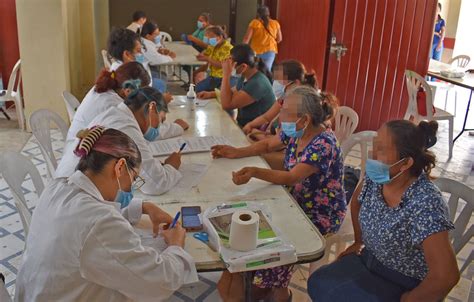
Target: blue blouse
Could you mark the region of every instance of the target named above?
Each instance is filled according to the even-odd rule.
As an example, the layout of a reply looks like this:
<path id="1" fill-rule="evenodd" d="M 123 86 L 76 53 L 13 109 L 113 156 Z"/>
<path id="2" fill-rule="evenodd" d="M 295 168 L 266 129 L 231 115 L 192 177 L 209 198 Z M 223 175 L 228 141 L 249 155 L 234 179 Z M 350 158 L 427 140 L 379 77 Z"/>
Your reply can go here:
<path id="1" fill-rule="evenodd" d="M 421 244 L 428 237 L 433 234 L 454 229 L 454 225 L 449 221 L 448 209 L 440 191 L 428 178 L 423 172 L 419 177 L 407 190 L 403 195 L 400 204 L 394 208 L 389 207 L 386 203 L 382 194 L 382 186 L 375 183 L 366 177 L 359 199 L 360 206 L 359 221 L 361 227 L 363 243 L 375 256 L 384 265 L 405 275 L 421 280 L 425 278 L 428 270 Z"/>
<path id="2" fill-rule="evenodd" d="M 445 27 L 445 20 L 438 16 L 438 18 L 435 24 L 435 28 L 434 31 L 439 34 L 441 31 L 442 27 Z M 434 35 L 433 40 L 433 45 L 437 45 L 439 43 L 440 37 L 436 35 Z"/>

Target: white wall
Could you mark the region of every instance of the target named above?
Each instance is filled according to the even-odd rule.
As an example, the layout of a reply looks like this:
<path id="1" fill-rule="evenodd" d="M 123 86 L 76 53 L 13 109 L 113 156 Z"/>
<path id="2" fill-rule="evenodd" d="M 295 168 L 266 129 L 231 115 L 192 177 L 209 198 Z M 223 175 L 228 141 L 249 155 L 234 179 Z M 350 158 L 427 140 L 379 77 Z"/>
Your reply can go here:
<path id="1" fill-rule="evenodd" d="M 457 29 L 456 38 L 456 42 L 454 50 L 453 55 L 454 56 L 462 54 L 469 55 L 471 58 L 470 68 L 474 68 L 474 36 L 473 32 L 474 26 L 474 19 L 473 15 L 474 9 L 474 0 L 462 0 Z"/>

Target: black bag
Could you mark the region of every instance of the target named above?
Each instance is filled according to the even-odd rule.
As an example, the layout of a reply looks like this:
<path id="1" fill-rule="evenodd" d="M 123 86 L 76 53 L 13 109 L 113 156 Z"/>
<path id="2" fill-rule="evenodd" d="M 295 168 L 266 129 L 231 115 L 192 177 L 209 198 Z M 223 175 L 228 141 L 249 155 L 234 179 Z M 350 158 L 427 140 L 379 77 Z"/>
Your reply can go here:
<path id="1" fill-rule="evenodd" d="M 344 186 L 346 194 L 346 202 L 348 205 L 354 192 L 356 188 L 360 178 L 360 169 L 356 169 L 352 167 L 348 166 L 344 166 Z"/>

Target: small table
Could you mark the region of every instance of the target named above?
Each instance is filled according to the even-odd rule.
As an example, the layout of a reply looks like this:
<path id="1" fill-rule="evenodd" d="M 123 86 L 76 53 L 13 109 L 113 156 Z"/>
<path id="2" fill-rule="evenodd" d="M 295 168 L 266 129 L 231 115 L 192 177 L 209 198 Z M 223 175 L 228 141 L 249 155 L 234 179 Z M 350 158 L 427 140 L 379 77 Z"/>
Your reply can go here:
<path id="1" fill-rule="evenodd" d="M 454 138 L 453 143 L 466 131 L 470 131 L 474 130 L 474 129 L 467 129 L 466 126 L 470 108 L 470 106 L 474 89 L 474 74 L 470 73 L 466 73 L 463 78 L 449 78 L 441 75 L 440 71 L 452 69 L 451 65 L 444 63 L 431 59 L 430 61 L 428 73 L 426 73 L 430 76 L 457 86 L 465 88 L 470 90 L 470 95 L 466 111 L 462 129 L 460 133 Z"/>
<path id="2" fill-rule="evenodd" d="M 156 68 L 161 69 L 161 67 L 170 66 L 174 66 L 179 68 L 180 72 L 179 79 L 184 82 L 181 75 L 181 66 L 189 66 L 191 67 L 189 83 L 191 83 L 193 78 L 193 68 L 197 66 L 201 66 L 206 64 L 205 62 L 199 61 L 195 57 L 200 53 L 190 45 L 189 45 L 184 42 L 178 41 L 174 42 L 164 42 L 163 45 L 165 47 L 176 54 L 176 58 L 174 58 L 172 62 L 165 63 L 157 65 L 151 65 L 151 68 Z"/>
<path id="3" fill-rule="evenodd" d="M 251 157 L 239 159 L 212 159 L 209 153 L 182 154 L 182 163 L 190 162 L 210 165 L 209 169 L 197 187 L 182 195 L 177 195 L 172 191 L 160 196 L 152 196 L 137 194 L 137 196 L 152 201 L 169 213 L 173 214 L 180 210 L 182 206 L 201 206 L 202 210 L 224 203 L 235 203 L 243 201 L 253 201 L 265 203 L 272 213 L 272 221 L 286 236 L 295 247 L 298 260 L 296 264 L 309 263 L 319 260 L 324 254 L 325 246 L 325 240 L 317 229 L 284 187 L 253 179 L 247 184 L 238 186 L 233 183 L 231 172 L 236 171 L 246 166 L 269 167 L 261 157 Z M 239 147 L 250 145 L 245 136 L 239 127 L 221 107 L 217 101 L 213 100 L 204 107 L 193 107 L 185 96 L 174 96 L 174 100 L 170 105 L 170 112 L 167 117 L 169 121 L 179 118 L 186 120 L 191 127 L 185 132 L 184 137 L 207 136 L 226 136 L 234 146 Z M 203 243 L 193 238 L 192 234 L 187 234 L 185 249 L 194 257 L 198 272 L 222 271 L 226 268 L 219 255 Z M 245 274 L 247 299 L 250 299 L 251 274 Z M 138 226 L 150 223 L 146 216 Z"/>

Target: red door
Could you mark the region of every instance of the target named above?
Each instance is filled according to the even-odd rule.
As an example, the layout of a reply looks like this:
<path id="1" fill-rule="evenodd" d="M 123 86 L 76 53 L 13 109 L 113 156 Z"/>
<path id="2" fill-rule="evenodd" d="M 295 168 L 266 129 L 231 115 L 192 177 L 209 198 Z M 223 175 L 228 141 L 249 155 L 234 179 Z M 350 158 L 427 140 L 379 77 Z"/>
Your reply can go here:
<path id="1" fill-rule="evenodd" d="M 383 123 L 392 119 L 402 118 L 406 110 L 408 98 L 404 82 L 404 70 L 410 69 L 422 74 L 427 74 L 437 0 L 332 0 L 329 33 L 333 34 L 337 42 L 343 45 L 348 49 L 345 55 L 338 60 L 336 54 L 330 54 L 326 63 L 323 88 L 333 93 L 339 98 L 340 104 L 353 108 L 359 115 L 360 120 L 358 130 L 377 129 Z"/>

